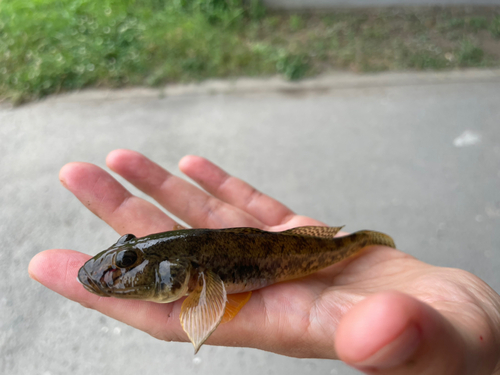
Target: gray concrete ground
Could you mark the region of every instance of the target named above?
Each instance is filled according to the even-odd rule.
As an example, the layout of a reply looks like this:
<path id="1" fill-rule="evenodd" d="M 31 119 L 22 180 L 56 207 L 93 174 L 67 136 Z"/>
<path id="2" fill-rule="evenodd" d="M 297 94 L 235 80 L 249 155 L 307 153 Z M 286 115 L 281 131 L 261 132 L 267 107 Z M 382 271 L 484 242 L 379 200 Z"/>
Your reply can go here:
<path id="1" fill-rule="evenodd" d="M 118 236 L 58 184 L 58 169 L 69 161 L 88 161 L 103 166 L 106 154 L 117 147 L 139 150 L 174 172 L 178 159 L 189 153 L 205 156 L 301 213 L 335 225 L 346 224 L 349 231 L 368 228 L 392 234 L 401 249 L 431 264 L 467 269 L 476 274 L 500 292 L 500 71 L 472 71 L 468 72 L 370 75 L 366 76 L 335 75 L 295 84 L 277 80 L 222 82 L 170 87 L 160 95 L 153 90 L 91 91 L 54 98 L 16 108 L 0 107 L 0 235 L 2 239 L 0 254 L 1 291 L 0 296 L 0 374 L 20 374 L 152 374 L 356 374 L 338 361 L 288 358 L 251 349 L 204 347 L 195 358 L 190 344 L 159 342 L 143 333 L 66 300 L 28 278 L 26 269 L 31 256 L 47 248 L 71 248 L 94 255 L 115 241 Z"/>

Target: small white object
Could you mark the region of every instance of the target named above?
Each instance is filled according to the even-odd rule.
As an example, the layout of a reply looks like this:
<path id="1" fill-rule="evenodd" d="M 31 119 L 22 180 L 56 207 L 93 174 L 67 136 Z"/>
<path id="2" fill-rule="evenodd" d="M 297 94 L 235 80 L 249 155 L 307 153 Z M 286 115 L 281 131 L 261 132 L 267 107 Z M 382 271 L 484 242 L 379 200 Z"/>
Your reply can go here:
<path id="1" fill-rule="evenodd" d="M 198 365 L 201 364 L 201 360 L 202 361 L 200 357 L 194 357 L 193 359 L 193 363 L 194 365 Z"/>
<path id="2" fill-rule="evenodd" d="M 474 145 L 480 142 L 481 141 L 481 137 L 479 134 L 469 130 L 466 130 L 459 136 L 453 140 L 453 143 L 455 147 L 464 147 Z"/>
<path id="3" fill-rule="evenodd" d="M 113 330 L 113 333 L 117 335 L 121 333 L 121 328 L 117 327 L 116 326 Z"/>

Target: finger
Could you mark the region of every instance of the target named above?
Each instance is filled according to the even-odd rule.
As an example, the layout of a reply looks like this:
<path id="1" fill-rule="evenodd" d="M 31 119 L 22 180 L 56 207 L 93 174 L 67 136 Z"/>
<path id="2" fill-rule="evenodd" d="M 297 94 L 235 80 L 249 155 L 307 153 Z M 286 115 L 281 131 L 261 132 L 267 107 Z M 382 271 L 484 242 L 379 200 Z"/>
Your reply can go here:
<path id="1" fill-rule="evenodd" d="M 206 159 L 201 157 L 189 155 L 184 157 L 179 164 L 180 170 L 199 184 L 204 189 L 211 194 L 219 199 L 232 205 L 250 214 L 268 226 L 274 226 L 284 223 L 293 217 L 294 213 L 288 208 L 274 199 L 260 192 L 247 183 L 237 178 L 230 175 L 220 168 Z"/>
<path id="2" fill-rule="evenodd" d="M 71 163 L 66 165 L 61 169 L 59 177 L 63 185 L 75 195 L 88 209 L 99 217 L 121 234 L 132 233 L 140 237 L 148 234 L 171 230 L 176 223 L 156 206 L 144 200 L 133 195 L 128 191 L 108 173 L 95 165 L 84 163 Z"/>
<path id="3" fill-rule="evenodd" d="M 433 374 L 452 375 L 473 373 L 480 374 L 484 372 L 477 372 L 478 368 L 472 369 L 467 365 L 471 363 L 465 339 L 445 317 L 428 305 L 407 295 L 395 292 L 387 292 L 370 297 L 354 306 L 340 321 L 335 340 L 336 352 L 342 360 L 367 374 L 375 374 L 393 375 Z"/>
<path id="4" fill-rule="evenodd" d="M 75 251 L 67 250 L 48 250 L 36 255 L 29 264 L 29 271 L 30 277 L 52 290 L 71 300 L 79 303 L 86 307 L 94 309 L 110 317 L 142 330 L 157 338 L 165 340 L 186 341 L 186 337 L 182 330 L 179 321 L 180 304 L 159 304 L 150 302 L 100 297 L 85 290 L 77 280 L 78 269 L 89 259 L 89 256 Z"/>
<path id="5" fill-rule="evenodd" d="M 108 167 L 126 179 L 141 190 L 152 197 L 173 214 L 194 227 L 215 228 L 244 226 L 263 227 L 263 223 L 247 213 L 217 199 L 186 181 L 173 175 L 141 154 L 130 150 L 115 150 L 108 155 L 107 160 Z"/>

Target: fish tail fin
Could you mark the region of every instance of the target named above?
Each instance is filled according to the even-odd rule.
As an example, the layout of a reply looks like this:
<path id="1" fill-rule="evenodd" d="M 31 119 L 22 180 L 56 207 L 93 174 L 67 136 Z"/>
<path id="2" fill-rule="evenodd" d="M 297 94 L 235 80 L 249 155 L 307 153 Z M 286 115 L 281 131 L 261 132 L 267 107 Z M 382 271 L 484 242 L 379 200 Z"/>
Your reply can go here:
<path id="1" fill-rule="evenodd" d="M 375 231 L 366 230 L 362 230 L 354 233 L 351 235 L 358 237 L 365 238 L 365 246 L 376 245 L 387 246 L 392 248 L 396 248 L 394 241 L 391 237 L 383 233 Z"/>
<path id="2" fill-rule="evenodd" d="M 358 253 L 367 246 L 378 245 L 395 248 L 395 244 L 392 238 L 384 233 L 367 230 L 362 230 L 345 236 L 333 238 L 329 261 L 328 262 L 329 265 L 339 262 Z"/>

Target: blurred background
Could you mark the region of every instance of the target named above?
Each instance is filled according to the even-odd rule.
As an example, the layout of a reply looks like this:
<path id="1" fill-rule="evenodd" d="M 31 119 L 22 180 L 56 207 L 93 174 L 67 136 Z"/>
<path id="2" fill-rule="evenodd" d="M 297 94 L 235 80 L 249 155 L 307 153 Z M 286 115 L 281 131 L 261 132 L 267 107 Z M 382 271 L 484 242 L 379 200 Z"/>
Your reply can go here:
<path id="1" fill-rule="evenodd" d="M 392 235 L 400 249 L 430 264 L 461 268 L 480 276 L 499 293 L 500 250 L 500 1 L 407 0 L 394 7 L 394 2 L 359 1 L 122 0 L 41 0 L 34 2 L 6 0 L 0 2 L 0 205 L 3 216 L 0 222 L 0 271 L 3 280 L 0 296 L 0 373 L 41 375 L 102 373 L 249 374 L 358 374 L 338 361 L 289 358 L 252 349 L 204 346 L 195 357 L 191 344 L 159 342 L 145 334 L 56 295 L 29 278 L 26 269 L 33 255 L 48 248 L 67 248 L 94 255 L 116 241 L 118 235 L 88 211 L 58 183 L 58 170 L 69 161 L 87 161 L 105 168 L 105 156 L 116 147 L 138 150 L 179 176 L 177 161 L 187 153 L 204 156 L 300 213 L 334 225 L 346 225 L 346 230 L 375 229 Z M 143 195 L 125 182 L 132 192 Z"/>

